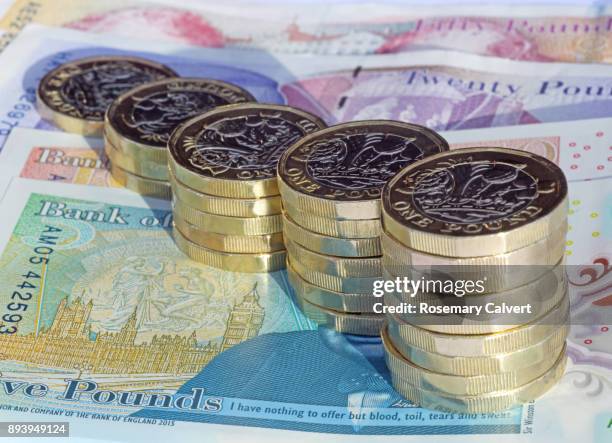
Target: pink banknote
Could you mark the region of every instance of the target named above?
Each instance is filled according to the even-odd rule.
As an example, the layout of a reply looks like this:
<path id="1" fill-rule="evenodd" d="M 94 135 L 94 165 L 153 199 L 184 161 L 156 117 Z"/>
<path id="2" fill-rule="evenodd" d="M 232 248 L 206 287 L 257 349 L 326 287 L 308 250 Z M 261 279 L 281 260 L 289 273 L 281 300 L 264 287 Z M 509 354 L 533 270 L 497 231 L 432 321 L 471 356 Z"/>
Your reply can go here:
<path id="1" fill-rule="evenodd" d="M 30 152 L 20 172 L 20 177 L 87 185 L 114 187 L 120 186 L 112 177 L 108 169 L 108 161 L 102 150 L 94 149 L 55 147 L 33 147 Z"/>
<path id="2" fill-rule="evenodd" d="M 392 11 L 374 16 L 349 5 L 335 12 L 333 21 L 312 22 L 309 11 L 291 9 L 292 5 L 282 3 L 268 14 L 261 13 L 256 17 L 254 7 L 205 9 L 196 3 L 190 4 L 191 9 L 156 3 L 149 4 L 130 1 L 109 0 L 102 2 L 86 2 L 74 0 L 17 0 L 0 23 L 0 29 L 6 31 L 0 40 L 0 46 L 5 46 L 29 23 L 68 27 L 98 33 L 110 33 L 127 37 L 143 37 L 209 47 L 253 47 L 293 53 L 352 54 L 394 53 L 423 49 L 450 49 L 519 60 L 584 62 L 589 61 L 612 62 L 612 16 L 590 17 L 564 16 L 574 11 L 559 9 L 547 17 L 528 17 L 518 10 L 515 16 L 479 16 L 470 10 L 471 16 L 428 17 L 432 10 L 423 10 L 421 18 L 418 9 Z"/>

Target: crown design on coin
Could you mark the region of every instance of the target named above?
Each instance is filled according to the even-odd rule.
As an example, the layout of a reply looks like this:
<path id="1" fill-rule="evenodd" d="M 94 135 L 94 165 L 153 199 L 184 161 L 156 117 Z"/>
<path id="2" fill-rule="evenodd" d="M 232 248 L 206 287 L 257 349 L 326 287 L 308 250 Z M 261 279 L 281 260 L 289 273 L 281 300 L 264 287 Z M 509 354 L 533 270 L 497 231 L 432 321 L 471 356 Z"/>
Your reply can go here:
<path id="1" fill-rule="evenodd" d="M 485 161 L 471 163 L 462 163 L 421 171 L 416 170 L 411 178 L 414 182 L 411 193 L 415 207 L 432 218 L 451 223 L 482 223 L 510 215 L 526 207 L 539 195 L 538 180 L 524 171 L 526 164 L 511 165 L 506 163 Z"/>
<path id="2" fill-rule="evenodd" d="M 305 159 L 309 173 L 317 182 L 334 188 L 351 189 L 382 188 L 386 181 L 399 171 L 402 167 L 423 157 L 423 152 L 414 144 L 415 138 L 377 132 L 370 133 L 337 133 L 332 137 L 321 140 L 316 140 L 305 146 L 301 151 L 310 153 Z"/>
<path id="3" fill-rule="evenodd" d="M 244 170 L 259 170 L 261 174 L 271 177 L 275 175 L 278 160 L 286 148 L 304 135 L 304 130 L 298 125 L 283 118 L 280 113 L 275 112 L 224 118 L 208 125 L 203 131 L 192 137 L 186 137 L 184 143 L 186 150 L 191 152 L 190 163 L 197 168 L 204 168 L 216 174 L 222 173 L 231 169 Z"/>

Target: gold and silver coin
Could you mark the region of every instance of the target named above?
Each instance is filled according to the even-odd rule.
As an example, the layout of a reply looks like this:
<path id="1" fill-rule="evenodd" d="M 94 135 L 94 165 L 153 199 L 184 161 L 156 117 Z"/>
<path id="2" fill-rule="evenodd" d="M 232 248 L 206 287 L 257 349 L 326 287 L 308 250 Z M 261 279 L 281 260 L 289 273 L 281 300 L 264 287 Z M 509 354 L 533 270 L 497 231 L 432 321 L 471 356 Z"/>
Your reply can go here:
<path id="1" fill-rule="evenodd" d="M 380 235 L 382 231 L 381 218 L 353 220 L 334 219 L 311 214 L 299 209 L 286 201 L 283 196 L 283 208 L 290 218 L 303 227 L 318 234 L 336 238 L 351 239 L 372 238 Z"/>
<path id="2" fill-rule="evenodd" d="M 504 331 L 486 334 L 447 334 L 429 330 L 409 323 L 403 320 L 395 314 L 389 314 L 389 331 L 399 338 L 399 342 L 420 348 L 428 352 L 454 357 L 472 357 L 489 356 L 516 351 L 542 341 L 546 337 L 568 322 L 569 314 L 569 297 L 564 298 L 547 313 L 529 323 Z"/>
<path id="3" fill-rule="evenodd" d="M 280 196 L 276 196 L 251 199 L 241 199 L 222 197 L 201 193 L 186 186 L 171 176 L 170 182 L 175 199 L 196 210 L 224 216 L 235 217 L 257 217 L 262 216 L 277 215 L 281 213 L 281 203 Z"/>
<path id="4" fill-rule="evenodd" d="M 171 189 L 169 183 L 165 181 L 155 180 L 129 173 L 110 161 L 110 172 L 112 177 L 117 183 L 126 188 L 145 196 L 153 197 L 167 200 L 171 199 Z"/>
<path id="5" fill-rule="evenodd" d="M 289 254 L 305 266 L 313 270 L 332 275 L 343 277 L 380 277 L 382 273 L 381 257 L 375 257 L 353 258 L 328 256 L 311 251 L 298 244 L 289 238 L 286 238 L 285 241 Z"/>
<path id="6" fill-rule="evenodd" d="M 328 255 L 343 257 L 365 257 L 380 256 L 382 252 L 380 238 L 379 236 L 367 238 L 343 238 L 327 236 L 307 229 L 301 226 L 297 223 L 285 212 L 283 215 L 283 229 L 286 237 L 291 239 L 297 243 L 312 251 Z"/>
<path id="7" fill-rule="evenodd" d="M 206 248 L 223 252 L 248 254 L 249 253 L 267 253 L 281 251 L 285 249 L 282 233 L 278 233 L 263 235 L 231 235 L 214 233 L 191 224 L 181 218 L 178 215 L 174 215 L 174 222 L 176 226 L 190 241 Z"/>
<path id="8" fill-rule="evenodd" d="M 401 320 L 427 330 L 449 334 L 483 334 L 496 333 L 519 327 L 536 320 L 560 305 L 563 299 L 568 297 L 568 284 L 563 260 L 553 268 L 544 273 L 542 277 L 525 285 L 502 292 L 474 295 L 466 295 L 459 297 L 454 294 L 427 293 L 421 290 L 416 293 L 389 291 L 384 294 L 385 311 L 394 313 Z M 398 280 L 383 269 L 383 280 Z M 407 309 L 412 305 L 412 310 Z"/>
<path id="9" fill-rule="evenodd" d="M 130 159 L 129 163 L 120 166 L 135 174 L 168 181 L 167 154 L 167 145 L 171 133 L 178 125 L 191 118 L 223 105 L 256 101 L 248 91 L 237 86 L 222 81 L 200 78 L 169 78 L 145 84 L 134 88 L 118 97 L 109 107 L 105 116 L 105 137 L 125 158 Z"/>
<path id="10" fill-rule="evenodd" d="M 370 293 L 353 293 L 338 292 L 317 286 L 305 280 L 295 269 L 293 265 L 294 261 L 289 258 L 287 262 L 287 272 L 290 283 L 296 294 L 303 299 L 320 307 L 330 309 L 341 312 L 356 313 L 373 313 L 373 304 L 379 301 Z"/>
<path id="11" fill-rule="evenodd" d="M 232 217 L 204 212 L 193 208 L 185 204 L 180 200 L 174 198 L 173 205 L 173 211 L 175 215 L 181 218 L 189 223 L 209 232 L 228 235 L 266 235 L 282 232 L 282 222 L 281 215 L 277 215 L 254 217 Z"/>
<path id="12" fill-rule="evenodd" d="M 528 152 L 502 148 L 485 148 L 479 147 L 455 150 L 435 155 L 407 167 L 386 184 L 382 197 L 382 219 L 386 231 L 407 247 L 430 254 L 455 257 L 493 256 L 526 247 L 547 237 L 562 225 L 567 216 L 567 182 L 560 168 L 549 160 Z"/>
<path id="13" fill-rule="evenodd" d="M 384 184 L 404 167 L 431 155 L 448 150 L 448 143 L 435 132 L 422 126 L 394 121 L 374 120 L 340 124 L 316 132 L 305 137 L 295 144 L 282 155 L 278 167 L 279 185 L 284 204 L 306 214 L 330 219 L 349 220 L 378 219 L 380 215 L 380 196 Z M 293 217 L 299 225 L 301 221 Z"/>
<path id="14" fill-rule="evenodd" d="M 189 240 L 175 225 L 173 231 L 174 240 L 178 248 L 186 255 L 194 260 L 209 266 L 233 272 L 250 273 L 264 273 L 276 271 L 285 268 L 286 264 L 286 252 L 283 250 L 275 252 L 258 254 L 236 253 L 230 253 L 213 250 L 197 244 Z"/>
<path id="15" fill-rule="evenodd" d="M 493 374 L 501 372 L 513 372 L 532 365 L 546 358 L 552 354 L 557 354 L 564 345 L 569 332 L 569 324 L 564 324 L 554 329 L 540 341 L 513 351 L 480 356 L 447 355 L 430 351 L 416 345 L 405 343 L 396 329 L 392 327 L 394 322 L 389 321 L 387 332 L 396 349 L 406 358 L 418 366 L 441 373 L 469 376 L 488 374 Z"/>
<path id="16" fill-rule="evenodd" d="M 297 274 L 303 279 L 309 283 L 334 292 L 351 293 L 372 295 L 374 286 L 376 281 L 380 280 L 380 276 L 370 277 L 346 277 L 334 275 L 315 270 L 308 266 L 301 263 L 299 258 L 292 255 L 291 251 L 288 251 L 288 256 L 291 260 L 292 267 Z"/>
<path id="17" fill-rule="evenodd" d="M 248 199 L 274 196 L 279 194 L 276 176 L 277 163 L 280 157 L 287 148 L 306 135 L 324 127 L 324 121 L 304 111 L 287 106 L 256 104 L 241 104 L 219 107 L 212 111 L 184 122 L 173 133 L 169 141 L 169 167 L 175 178 L 187 187 L 206 194 L 232 198 L 243 198 Z"/>
<path id="18" fill-rule="evenodd" d="M 375 336 L 379 336 L 381 327 L 384 323 L 384 316 L 367 313 L 348 313 L 326 308 L 307 301 L 303 298 L 296 294 L 296 301 L 301 310 L 312 320 L 321 325 L 342 333 L 358 335 Z"/>
<path id="19" fill-rule="evenodd" d="M 474 414 L 501 411 L 523 403 L 530 402 L 541 396 L 557 384 L 563 375 L 567 361 L 566 351 L 564 346 L 555 361 L 548 370 L 522 385 L 511 389 L 503 389 L 477 395 L 455 395 L 444 393 L 439 390 L 429 390 L 417 387 L 391 371 L 392 384 L 399 393 L 416 404 L 424 408 Z"/>
<path id="20" fill-rule="evenodd" d="M 394 346 L 384 327 L 381 334 L 387 365 L 390 371 L 395 377 L 417 388 L 447 394 L 465 396 L 486 394 L 491 392 L 515 389 L 541 376 L 548 371 L 559 358 L 559 352 L 551 354 L 525 367 L 511 371 L 480 375 L 464 376 L 436 372 L 420 367 L 404 357 Z"/>
<path id="21" fill-rule="evenodd" d="M 103 56 L 80 59 L 65 63 L 47 73 L 40 82 L 37 89 L 37 108 L 41 116 L 65 131 L 88 135 L 102 136 L 105 113 L 110 104 L 119 96 L 134 87 L 149 82 L 177 76 L 176 72 L 164 65 L 148 60 L 136 57 L 114 56 Z"/>
<path id="22" fill-rule="evenodd" d="M 538 279 L 562 260 L 565 255 L 565 239 L 567 231 L 567 221 L 563 221 L 560 227 L 552 231 L 550 235 L 525 247 L 502 254 L 490 256 L 468 257 L 448 257 L 430 254 L 408 248 L 384 231 L 380 236 L 382 249 L 384 254 L 382 260 L 384 269 L 393 277 L 406 276 L 419 280 L 421 277 L 469 281 L 485 280 L 484 293 L 504 292 L 524 285 Z"/>

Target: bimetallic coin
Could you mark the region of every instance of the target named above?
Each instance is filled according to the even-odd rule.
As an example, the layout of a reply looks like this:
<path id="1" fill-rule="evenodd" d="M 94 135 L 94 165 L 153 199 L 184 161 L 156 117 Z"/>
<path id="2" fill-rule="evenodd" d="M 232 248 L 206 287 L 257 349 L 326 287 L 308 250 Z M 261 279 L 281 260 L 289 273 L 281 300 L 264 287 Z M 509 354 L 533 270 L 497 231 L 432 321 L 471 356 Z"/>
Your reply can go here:
<path id="1" fill-rule="evenodd" d="M 567 221 L 564 221 L 560 227 L 552 231 L 550 235 L 525 247 L 507 253 L 490 256 L 466 257 L 448 257 L 429 254 L 406 247 L 386 232 L 383 231 L 380 237 L 383 254 L 383 265 L 389 274 L 402 277 L 410 274 L 418 279 L 418 274 L 434 273 L 449 279 L 470 280 L 474 281 L 481 280 L 486 277 L 485 293 L 503 292 L 526 284 L 541 277 L 543 273 L 547 271 L 558 263 L 565 255 L 565 239 L 567 231 Z"/>
<path id="2" fill-rule="evenodd" d="M 288 252 L 288 256 L 291 260 L 292 266 L 296 273 L 303 279 L 309 283 L 331 291 L 353 294 L 363 294 L 371 296 L 373 292 L 373 288 L 376 281 L 380 280 L 380 276 L 376 277 L 342 277 L 321 272 L 313 269 L 301 263 L 298 257 L 293 256 Z"/>
<path id="3" fill-rule="evenodd" d="M 206 231 L 220 234 L 233 235 L 264 235 L 278 233 L 282 233 L 282 220 L 280 215 L 265 216 L 259 217 L 232 217 L 213 214 L 197 210 L 187 205 L 181 201 L 175 198 L 173 201 L 173 211 L 178 216 L 189 223 Z"/>
<path id="4" fill-rule="evenodd" d="M 233 272 L 250 273 L 263 273 L 277 271 L 285 268 L 286 259 L 286 255 L 285 251 L 281 251 L 263 254 L 240 254 L 228 253 L 212 250 L 196 244 L 188 240 L 178 229 L 175 224 L 173 231 L 174 240 L 178 248 L 186 255 L 194 260 L 209 266 Z"/>
<path id="5" fill-rule="evenodd" d="M 213 233 L 201 228 L 195 226 L 187 222 L 178 216 L 174 216 L 174 222 L 177 228 L 192 242 L 206 248 L 218 251 L 232 253 L 267 253 L 285 250 L 282 233 L 271 234 L 267 235 L 230 235 Z"/>
<path id="6" fill-rule="evenodd" d="M 222 81 L 200 78 L 171 78 L 148 83 L 132 89 L 118 97 L 109 107 L 105 116 L 105 133 L 111 143 L 126 156 L 134 159 L 134 163 L 141 168 L 158 169 L 162 166 L 164 175 L 158 179 L 168 179 L 167 156 L 167 145 L 172 131 L 180 124 L 189 119 L 223 105 L 256 101 L 254 97 L 242 88 Z M 130 172 L 143 174 L 137 170 L 129 170 Z"/>
<path id="7" fill-rule="evenodd" d="M 418 307 L 423 303 L 430 307 L 458 306 L 463 307 L 481 307 L 481 312 L 474 314 L 440 314 L 418 313 L 395 313 L 399 318 L 406 322 L 427 330 L 448 334 L 461 334 L 465 335 L 498 333 L 519 327 L 537 319 L 549 312 L 567 296 L 568 286 L 564 265 L 562 261 L 558 265 L 539 279 L 522 286 L 503 292 L 480 295 L 468 295 L 460 297 L 422 292 L 412 293 L 384 292 L 384 305 L 400 307 L 404 304 L 408 303 Z M 509 308 L 528 306 L 529 312 L 518 313 L 498 312 L 487 313 L 486 308 L 491 306 L 496 307 L 505 306 Z M 383 268 L 383 280 L 396 280 L 396 277 L 390 276 Z"/>
<path id="8" fill-rule="evenodd" d="M 351 258 L 327 256 L 313 252 L 294 242 L 290 238 L 286 238 L 285 243 L 289 254 L 305 266 L 316 271 L 342 277 L 382 277 L 382 269 L 380 257 Z"/>
<path id="9" fill-rule="evenodd" d="M 135 57 L 112 56 L 85 58 L 65 63 L 47 73 L 41 80 L 37 89 L 37 108 L 42 117 L 52 122 L 65 131 L 88 135 L 102 135 L 104 115 L 109 105 L 119 96 L 133 87 L 149 82 L 178 76 L 173 70 L 166 66 L 148 60 Z"/>
<path id="10" fill-rule="evenodd" d="M 379 336 L 381 327 L 384 323 L 384 316 L 375 314 L 357 313 L 347 313 L 321 307 L 309 302 L 297 295 L 296 294 L 295 300 L 297 304 L 306 316 L 320 325 L 327 327 L 341 333 L 371 336 Z"/>
<path id="11" fill-rule="evenodd" d="M 403 396 L 423 408 L 473 414 L 480 413 L 488 413 L 502 411 L 524 403 L 530 402 L 543 395 L 558 383 L 565 370 L 567 360 L 565 347 L 551 368 L 542 375 L 515 389 L 501 390 L 485 394 L 464 396 L 447 394 L 437 391 L 421 389 L 409 383 L 405 380 L 391 373 L 393 387 Z"/>
<path id="12" fill-rule="evenodd" d="M 314 232 L 302 227 L 293 221 L 285 211 L 283 214 L 283 229 L 286 237 L 291 239 L 309 249 L 316 252 L 323 254 L 344 257 L 365 257 L 378 256 L 382 255 L 380 240 L 378 236 L 370 238 L 354 239 L 349 239 L 327 236 Z"/>
<path id="13" fill-rule="evenodd" d="M 431 331 L 404 321 L 395 314 L 388 314 L 389 322 L 389 331 L 398 337 L 401 342 L 409 345 L 418 347 L 426 351 L 448 356 L 463 357 L 469 357 L 488 356 L 515 351 L 532 345 L 541 341 L 563 325 L 568 322 L 569 312 L 569 297 L 564 297 L 562 301 L 550 311 L 541 317 L 531 322 L 516 328 L 501 332 L 488 334 L 447 334 Z"/>
<path id="14" fill-rule="evenodd" d="M 319 216 L 313 215 L 288 204 L 284 199 L 283 202 L 283 209 L 296 223 L 311 231 L 328 236 L 349 239 L 355 239 L 370 238 L 379 236 L 382 231 L 382 227 L 380 218 L 373 219 L 351 220 L 340 220 Z"/>
<path id="15" fill-rule="evenodd" d="M 113 179 L 122 186 L 140 194 L 146 196 L 169 200 L 172 196 L 170 186 L 168 182 L 151 179 L 132 174 L 122 169 L 111 161 L 110 164 L 110 172 Z"/>
<path id="16" fill-rule="evenodd" d="M 281 213 L 281 203 L 280 196 L 276 196 L 253 199 L 238 199 L 222 197 L 201 193 L 188 187 L 180 182 L 170 173 L 170 182 L 173 193 L 176 199 L 197 210 L 214 214 L 235 217 L 255 217 L 273 215 L 277 215 Z"/>
<path id="17" fill-rule="evenodd" d="M 354 294 L 338 292 L 319 287 L 308 282 L 302 278 L 292 265 L 293 261 L 288 257 L 287 266 L 287 272 L 290 284 L 297 295 L 307 301 L 315 304 L 324 308 L 331 309 L 342 312 L 359 313 L 373 313 L 373 304 L 381 301 L 371 294 Z"/>
<path id="18" fill-rule="evenodd" d="M 546 358 L 552 354 L 557 355 L 565 343 L 569 330 L 569 324 L 562 325 L 555 329 L 540 342 L 506 353 L 500 353 L 484 356 L 450 356 L 428 351 L 421 348 L 404 342 L 390 322 L 387 331 L 396 349 L 407 359 L 419 366 L 436 372 L 466 376 L 493 374 L 501 372 L 512 372 L 532 365 Z"/>
<path id="19" fill-rule="evenodd" d="M 382 215 L 385 230 L 404 245 L 426 253 L 454 257 L 471 257 L 503 254 L 522 248 L 549 236 L 552 231 L 560 227 L 567 218 L 567 182 L 560 168 L 549 160 L 528 152 L 502 148 L 479 148 L 460 149 L 435 155 L 405 168 L 386 185 L 382 197 L 383 206 Z"/>
<path id="20" fill-rule="evenodd" d="M 142 163 L 136 158 L 128 156 L 119 150 L 105 137 L 104 152 L 111 162 L 125 171 L 131 174 L 137 175 L 151 180 L 162 181 L 168 183 L 167 176 L 167 165 L 163 166 L 149 163 Z"/>
<path id="21" fill-rule="evenodd" d="M 279 194 L 276 175 L 278 159 L 287 148 L 304 136 L 326 126 L 322 120 L 304 111 L 286 106 L 257 104 L 241 104 L 222 107 L 184 122 L 173 132 L 168 145 L 170 154 L 169 163 L 171 170 L 178 180 L 191 188 L 207 194 L 235 198 L 260 198 Z"/>
<path id="22" fill-rule="evenodd" d="M 498 391 L 516 389 L 547 372 L 559 358 L 559 353 L 551 354 L 545 358 L 529 366 L 514 371 L 472 376 L 461 376 L 436 372 L 418 366 L 408 360 L 396 349 L 384 327 L 383 326 L 381 333 L 387 366 L 394 377 L 420 389 L 447 394 L 464 396 L 481 395 Z"/>
<path id="23" fill-rule="evenodd" d="M 384 184 L 403 168 L 426 157 L 449 149 L 446 141 L 435 132 L 422 126 L 394 121 L 373 120 L 347 123 L 333 126 L 305 137 L 284 153 L 278 164 L 279 186 L 284 203 L 306 213 L 333 219 L 348 220 L 374 219 L 380 217 L 380 196 Z"/>

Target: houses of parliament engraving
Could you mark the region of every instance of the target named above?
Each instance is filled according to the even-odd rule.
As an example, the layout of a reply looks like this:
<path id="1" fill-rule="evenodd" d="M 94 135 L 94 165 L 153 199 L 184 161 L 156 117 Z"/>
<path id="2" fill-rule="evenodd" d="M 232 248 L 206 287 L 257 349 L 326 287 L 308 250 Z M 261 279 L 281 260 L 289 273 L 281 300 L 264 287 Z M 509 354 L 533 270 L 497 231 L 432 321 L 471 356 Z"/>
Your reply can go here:
<path id="1" fill-rule="evenodd" d="M 264 310 L 259 301 L 256 284 L 240 303 L 233 306 L 226 324 L 226 328 L 221 344 L 209 343 L 202 345 L 197 343 L 195 331 L 188 337 L 166 335 L 154 336 L 150 342 L 136 344 L 136 311 L 118 332 L 104 332 L 93 335 L 88 321 L 93 305 L 91 301 L 85 305 L 79 297 L 69 305 L 66 298 L 61 301 L 51 326 L 39 332 L 20 336 L 0 335 L 0 359 L 24 362 L 55 368 L 75 369 L 84 368 L 93 373 L 125 375 L 132 374 L 161 374 L 176 375 L 196 373 L 219 353 L 235 345 L 258 335 L 264 320 Z"/>

